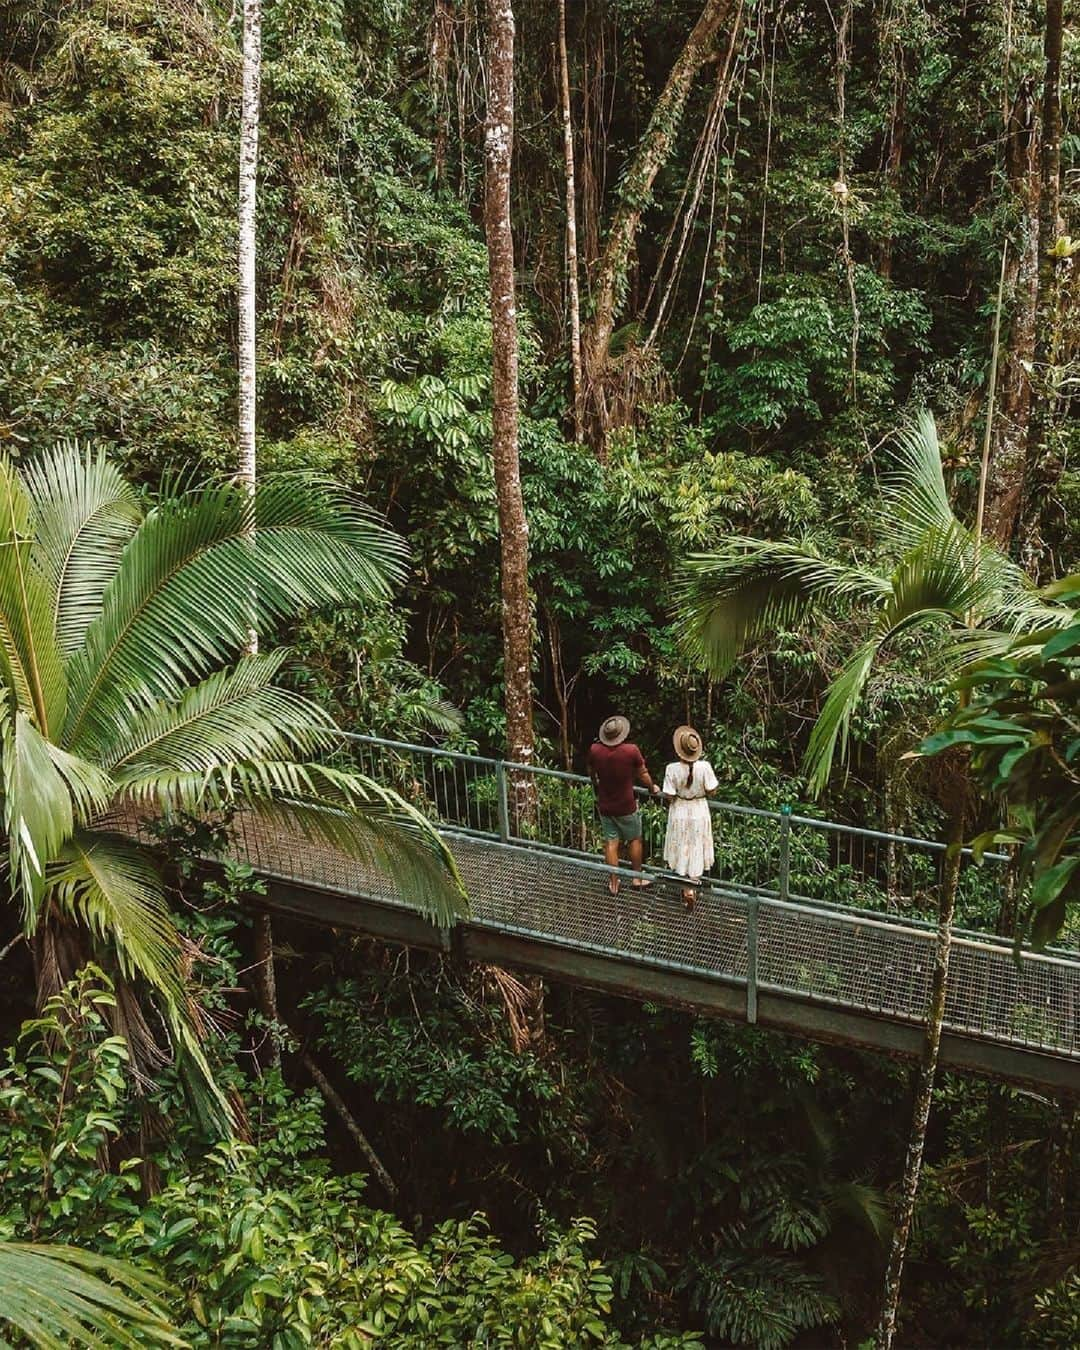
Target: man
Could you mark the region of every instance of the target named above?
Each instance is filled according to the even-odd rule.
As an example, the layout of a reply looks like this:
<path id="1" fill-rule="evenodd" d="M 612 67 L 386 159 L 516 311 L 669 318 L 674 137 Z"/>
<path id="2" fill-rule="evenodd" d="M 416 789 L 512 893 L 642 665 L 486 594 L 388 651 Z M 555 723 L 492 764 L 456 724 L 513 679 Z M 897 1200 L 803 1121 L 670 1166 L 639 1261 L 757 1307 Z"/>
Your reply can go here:
<path id="1" fill-rule="evenodd" d="M 641 782 L 656 797 L 661 791 L 651 778 L 640 749 L 627 739 L 631 725 L 625 717 L 617 715 L 608 718 L 601 726 L 598 738 L 590 747 L 587 763 L 595 791 L 603 829 L 605 862 L 613 869 L 618 869 L 620 848 L 623 843 L 627 845 L 631 866 L 636 873 L 641 874 L 643 859 L 642 822 L 634 792 L 635 782 Z M 612 894 L 617 894 L 619 887 L 618 873 L 612 870 L 608 885 Z M 652 885 L 651 881 L 638 875 L 632 884 L 637 888 Z"/>

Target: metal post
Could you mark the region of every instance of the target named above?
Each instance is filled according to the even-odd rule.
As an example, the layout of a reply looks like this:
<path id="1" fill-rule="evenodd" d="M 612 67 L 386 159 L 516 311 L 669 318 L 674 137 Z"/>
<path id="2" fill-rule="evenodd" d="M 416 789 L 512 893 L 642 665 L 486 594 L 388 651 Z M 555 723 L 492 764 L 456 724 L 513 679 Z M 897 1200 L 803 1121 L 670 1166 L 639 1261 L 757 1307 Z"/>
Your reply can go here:
<path id="1" fill-rule="evenodd" d="M 779 898 L 783 901 L 789 900 L 790 882 L 790 857 L 791 823 L 792 807 L 788 803 L 780 807 L 780 842 L 779 865 L 779 882 L 778 886 Z"/>
<path id="2" fill-rule="evenodd" d="M 755 896 L 747 899 L 746 908 L 747 942 L 747 976 L 746 1019 L 748 1024 L 754 1024 L 757 1020 L 758 935 L 758 917 L 759 901 Z"/>
<path id="3" fill-rule="evenodd" d="M 507 767 L 505 761 L 499 760 L 496 765 L 497 810 L 498 814 L 499 837 L 504 843 L 510 840 L 510 819 L 507 778 Z"/>

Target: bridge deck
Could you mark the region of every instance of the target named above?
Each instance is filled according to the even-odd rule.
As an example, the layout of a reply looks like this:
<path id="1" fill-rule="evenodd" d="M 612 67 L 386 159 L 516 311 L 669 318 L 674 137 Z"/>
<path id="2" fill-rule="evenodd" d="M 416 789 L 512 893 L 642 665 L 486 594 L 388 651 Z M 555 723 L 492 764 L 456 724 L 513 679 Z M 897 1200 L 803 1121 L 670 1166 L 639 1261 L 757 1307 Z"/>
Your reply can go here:
<path id="1" fill-rule="evenodd" d="M 594 861 L 544 849 L 446 831 L 472 901 L 470 918 L 451 933 L 437 929 L 411 907 L 390 878 L 301 836 L 268 831 L 242 819 L 236 826 L 236 847 L 269 882 L 270 906 L 327 925 L 429 948 L 457 949 L 470 959 L 521 966 L 572 982 L 777 1028 L 816 1039 L 859 1045 L 903 1055 L 918 1054 L 933 957 L 933 931 L 924 926 L 719 887 L 705 891 L 692 915 L 684 912 L 677 884 L 663 879 L 641 892 L 625 881 L 617 898 L 608 893 L 608 873 Z M 964 934 L 954 944 L 942 1061 L 955 1067 L 1057 1090 L 1080 1091 L 1080 960 L 1025 952 L 1018 969 L 1009 945 Z"/>

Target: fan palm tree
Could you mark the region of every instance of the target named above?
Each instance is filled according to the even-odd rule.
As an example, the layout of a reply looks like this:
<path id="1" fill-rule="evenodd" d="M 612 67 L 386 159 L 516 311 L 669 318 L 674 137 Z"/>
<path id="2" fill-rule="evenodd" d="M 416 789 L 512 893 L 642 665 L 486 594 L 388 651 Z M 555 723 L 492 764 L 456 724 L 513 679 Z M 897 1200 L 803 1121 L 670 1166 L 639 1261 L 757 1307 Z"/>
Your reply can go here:
<path id="1" fill-rule="evenodd" d="M 877 523 L 881 566 L 825 558 L 811 543 L 733 538 L 713 553 L 689 558 L 677 595 L 678 617 L 691 653 L 717 675 L 727 674 L 742 648 L 782 627 L 791 627 L 820 607 L 853 606 L 865 613 L 865 636 L 830 686 L 808 745 L 804 764 L 811 792 L 818 796 L 828 782 L 838 748 L 845 752 L 850 724 L 877 661 L 897 639 L 920 628 L 935 631 L 935 674 L 958 674 L 975 659 L 1006 651 L 1014 635 L 1066 622 L 1065 609 L 1047 604 L 1024 571 L 958 521 L 948 499 L 934 418 L 924 411 L 896 436 L 893 463 L 885 477 Z"/>
<path id="2" fill-rule="evenodd" d="M 901 636 L 923 628 L 933 634 L 936 673 L 957 676 L 976 659 L 1002 653 L 1020 634 L 1068 624 L 1069 611 L 1047 604 L 1023 571 L 958 520 L 948 499 L 934 418 L 924 411 L 898 434 L 877 517 L 883 567 L 827 559 L 809 544 L 735 538 L 713 553 L 689 559 L 677 595 L 677 609 L 690 651 L 716 675 L 726 674 L 743 646 L 798 622 L 820 607 L 848 605 L 864 616 L 864 636 L 829 687 L 808 743 L 804 764 L 811 791 L 817 796 L 827 783 L 838 751 L 846 753 L 851 722 L 879 657 Z M 941 1036 L 964 823 L 962 794 L 956 794 L 945 872 L 939 890 L 936 953 L 909 1147 L 887 1276 L 878 1344 L 892 1345 L 906 1245 L 914 1210 Z"/>
<path id="3" fill-rule="evenodd" d="M 148 1345 L 182 1346 L 187 1343 L 172 1329 L 156 1301 L 161 1292 L 160 1282 L 129 1264 L 67 1246 L 0 1242 L 0 1327 L 14 1331 L 39 1350 L 66 1350 L 73 1346 L 85 1350 L 107 1350 Z M 124 1286 L 126 1293 L 100 1277 L 104 1276 Z"/>
<path id="4" fill-rule="evenodd" d="M 107 955 L 129 991 L 140 984 L 152 991 L 170 1036 L 172 1050 L 191 1083 L 211 1081 L 199 1044 L 197 1011 L 187 996 L 184 954 L 152 856 L 114 827 L 118 816 L 246 812 L 275 824 L 292 823 L 307 835 L 391 870 L 420 907 L 448 923 L 464 902 L 451 858 L 433 831 L 409 805 L 358 774 L 317 762 L 341 741 L 331 718 L 314 703 L 278 685 L 286 651 L 244 654 L 253 615 L 263 633 L 313 607 L 387 598 L 403 567 L 403 544 L 362 506 L 319 478 L 288 476 L 266 480 L 255 493 L 233 482 L 178 491 L 145 508 L 133 488 L 104 456 L 63 445 L 22 468 L 0 459 L 0 791 L 11 889 L 36 957 L 39 998 L 45 999 L 91 955 Z M 153 1039 L 131 996 L 118 1000 L 136 1065 L 153 1063 Z"/>

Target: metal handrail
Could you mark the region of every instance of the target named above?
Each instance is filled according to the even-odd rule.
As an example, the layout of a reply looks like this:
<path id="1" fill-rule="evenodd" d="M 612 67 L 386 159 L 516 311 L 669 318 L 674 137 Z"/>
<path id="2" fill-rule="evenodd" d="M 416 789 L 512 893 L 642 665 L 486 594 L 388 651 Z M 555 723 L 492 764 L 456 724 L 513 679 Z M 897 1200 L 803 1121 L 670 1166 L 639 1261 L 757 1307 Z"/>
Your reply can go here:
<path id="1" fill-rule="evenodd" d="M 781 822 L 786 818 L 792 823 L 864 838 L 922 848 L 932 852 L 946 852 L 949 846 L 939 841 L 850 825 L 822 818 L 793 813 L 790 809 L 757 808 L 740 803 L 707 799 L 710 811 L 749 816 Z M 591 779 L 586 775 L 548 767 L 413 743 L 342 731 L 340 735 L 344 739 L 380 747 L 421 754 L 437 759 L 449 759 L 493 768 L 500 764 L 506 772 L 532 774 L 574 783 L 581 786 L 591 786 Z M 1009 862 L 1008 854 L 985 852 L 982 856 L 986 861 Z M 651 796 L 646 788 L 635 786 L 635 796 L 644 801 Z M 963 848 L 963 855 L 970 856 L 973 852 L 970 848 Z"/>

